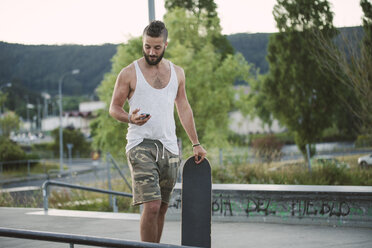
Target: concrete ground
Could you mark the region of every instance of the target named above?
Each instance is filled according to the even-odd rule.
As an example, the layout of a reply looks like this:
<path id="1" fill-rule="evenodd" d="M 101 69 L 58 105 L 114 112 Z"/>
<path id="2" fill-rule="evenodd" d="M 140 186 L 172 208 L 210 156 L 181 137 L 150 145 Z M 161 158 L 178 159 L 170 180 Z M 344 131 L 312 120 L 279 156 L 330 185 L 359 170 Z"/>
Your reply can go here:
<path id="1" fill-rule="evenodd" d="M 326 248 L 372 248 L 372 229 L 368 228 L 335 227 L 308 225 L 292 225 L 261 223 L 226 222 L 212 222 L 212 247 L 218 248 L 227 247 L 249 247 L 272 248 L 292 247 L 301 248 L 319 247 Z M 0 208 L 0 227 L 52 232 L 122 239 L 139 241 L 139 214 L 110 213 L 81 211 L 58 210 L 50 209 L 46 215 L 42 209 L 22 208 Z M 21 239 L 0 237 L 0 248 L 10 247 L 14 248 L 41 247 L 53 248 L 58 247 L 69 247 L 68 244 Z M 167 221 L 164 228 L 162 243 L 181 245 L 181 223 L 177 221 Z M 75 247 L 87 247 L 85 246 L 75 245 Z"/>

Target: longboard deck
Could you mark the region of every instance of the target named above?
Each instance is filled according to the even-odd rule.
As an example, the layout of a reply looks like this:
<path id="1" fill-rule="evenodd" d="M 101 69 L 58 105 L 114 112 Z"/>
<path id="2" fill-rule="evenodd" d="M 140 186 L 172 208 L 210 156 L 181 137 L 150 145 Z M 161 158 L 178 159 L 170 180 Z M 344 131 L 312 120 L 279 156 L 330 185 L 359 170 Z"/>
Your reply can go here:
<path id="1" fill-rule="evenodd" d="M 207 159 L 204 159 L 202 163 L 198 165 L 195 162 L 194 157 L 190 157 L 184 165 L 182 176 L 182 233 L 181 237 L 183 245 L 211 248 L 211 193 L 212 189 L 211 168 Z"/>

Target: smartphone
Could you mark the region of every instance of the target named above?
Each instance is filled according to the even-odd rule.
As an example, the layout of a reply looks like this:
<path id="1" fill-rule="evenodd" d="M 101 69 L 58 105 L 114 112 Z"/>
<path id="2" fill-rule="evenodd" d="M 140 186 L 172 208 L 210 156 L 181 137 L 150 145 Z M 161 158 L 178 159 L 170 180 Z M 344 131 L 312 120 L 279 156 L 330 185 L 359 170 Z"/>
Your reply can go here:
<path id="1" fill-rule="evenodd" d="M 141 113 L 140 116 L 141 116 L 140 119 L 142 119 L 142 120 L 148 117 L 149 116 L 151 115 L 148 113 Z"/>

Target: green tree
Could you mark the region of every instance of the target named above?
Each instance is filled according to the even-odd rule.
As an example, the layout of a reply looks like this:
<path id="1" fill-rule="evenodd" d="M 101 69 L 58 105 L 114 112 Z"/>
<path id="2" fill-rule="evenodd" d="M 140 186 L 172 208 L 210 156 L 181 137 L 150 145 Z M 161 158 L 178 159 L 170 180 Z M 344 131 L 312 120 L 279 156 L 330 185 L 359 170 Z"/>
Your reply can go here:
<path id="1" fill-rule="evenodd" d="M 90 144 L 85 138 L 83 133 L 76 129 L 70 128 L 65 128 L 67 129 L 63 129 L 63 147 L 65 154 L 67 153 L 68 149 L 67 144 L 73 144 L 72 152 L 72 156 L 77 157 L 89 157 L 91 150 Z M 51 135 L 54 139 L 54 142 L 52 146 L 53 150 L 55 154 L 59 154 L 59 130 L 58 128 L 53 130 Z"/>
<path id="2" fill-rule="evenodd" d="M 363 21 L 364 36 L 363 41 L 364 46 L 366 50 L 364 51 L 370 55 L 372 54 L 372 3 L 368 0 L 361 0 L 360 3 L 361 6 L 364 14 Z M 370 80 L 372 77 L 371 75 Z"/>
<path id="3" fill-rule="evenodd" d="M 314 144 L 322 135 L 323 130 L 332 124 L 333 107 L 337 102 L 334 92 L 337 85 L 332 78 L 327 75 L 320 70 L 315 58 L 311 52 L 311 30 L 316 29 L 322 31 L 329 40 L 337 33 L 332 24 L 333 15 L 330 9 L 329 4 L 326 0 L 293 0 L 291 1 L 279 0 L 274 7 L 273 14 L 280 32 L 270 37 L 267 57 L 270 67 L 269 75 L 263 83 L 260 94 L 264 94 L 268 102 L 268 106 L 273 114 L 273 117 L 277 119 L 291 131 L 294 135 L 296 144 L 304 155 L 306 154 L 306 144 Z"/>
<path id="4" fill-rule="evenodd" d="M 315 47 L 318 47 L 312 51 L 321 69 L 335 78 L 342 83 L 342 87 L 338 88 L 338 95 L 342 103 L 344 110 L 338 111 L 342 113 L 350 112 L 357 121 L 359 132 L 372 135 L 372 45 L 372 4 L 366 0 L 362 0 L 360 3 L 364 13 L 363 24 L 364 35 L 361 42 L 357 34 L 342 37 L 343 41 L 343 46 L 325 38 L 323 34 L 316 30 L 313 34 Z M 346 109 L 350 111 L 345 111 Z"/>
<path id="5" fill-rule="evenodd" d="M 221 54 L 221 60 L 225 59 L 227 55 L 234 54 L 234 49 L 229 41 L 228 42 L 227 36 L 221 34 L 220 31 L 221 30 L 220 23 L 217 12 L 217 6 L 213 0 L 165 0 L 165 8 L 170 12 L 178 8 L 181 8 L 192 13 L 188 13 L 196 17 L 196 20 L 199 20 L 204 23 L 205 28 L 211 30 L 216 29 L 219 31 L 212 38 L 212 42 L 217 53 Z"/>
<path id="6" fill-rule="evenodd" d="M 11 132 L 13 131 L 17 131 L 19 128 L 20 124 L 20 120 L 18 116 L 13 112 L 7 112 L 2 116 L 0 116 L 0 135 L 2 135 L 6 137 L 9 137 Z"/>
<path id="7" fill-rule="evenodd" d="M 8 138 L 4 136 L 0 136 L 0 161 L 10 161 L 23 160 L 26 158 L 26 154 L 25 153 L 19 145 Z"/>
<path id="8" fill-rule="evenodd" d="M 273 116 L 271 112 L 269 103 L 270 101 L 269 96 L 261 93 L 261 88 L 263 87 L 264 83 L 268 76 L 267 74 L 263 75 L 257 72 L 255 78 L 250 78 L 249 81 L 250 90 L 248 94 L 244 88 L 239 91 L 239 99 L 237 102 L 237 107 L 244 115 L 248 115 L 252 119 L 257 116 L 262 120 L 263 125 L 267 124 L 270 129 L 274 121 Z"/>
<path id="9" fill-rule="evenodd" d="M 214 1 L 215 0 L 166 0 L 165 2 L 165 6 L 168 11 L 171 11 L 177 8 L 182 8 L 190 11 L 194 14 L 193 15 L 197 17 L 197 19 L 200 19 L 201 15 L 203 14 L 212 19 L 217 17 L 217 6 Z"/>
<path id="10" fill-rule="evenodd" d="M 361 101 L 363 112 L 363 127 L 364 132 L 365 132 L 372 136 L 372 125 L 371 127 L 372 119 L 372 3 L 367 0 L 361 0 L 360 3 L 364 14 L 363 23 L 364 36 L 363 41 L 361 55 L 361 60 L 360 64 L 364 64 L 366 67 L 364 73 L 358 73 L 361 75 L 365 75 L 361 81 L 364 94 L 361 94 L 362 98 L 359 98 Z"/>
<path id="11" fill-rule="evenodd" d="M 142 37 L 130 39 L 127 43 L 119 45 L 117 49 L 117 52 L 112 59 L 112 67 L 110 73 L 105 74 L 104 79 L 98 87 L 97 90 L 97 95 L 99 96 L 100 100 L 106 103 L 107 109 L 101 110 L 97 112 L 98 116 L 91 124 L 93 140 L 93 146 L 97 149 L 99 149 L 105 152 L 109 152 L 118 159 L 125 158 L 125 148 L 126 140 L 125 136 L 127 131 L 127 124 L 120 123 L 114 119 L 109 115 L 108 108 L 110 104 L 113 91 L 117 75 L 118 75 L 121 70 L 135 60 L 142 56 Z M 127 102 L 125 106 L 127 112 L 129 109 Z"/>
<path id="12" fill-rule="evenodd" d="M 0 111 L 2 111 L 2 106 L 3 108 L 5 101 L 6 103 L 7 95 L 7 94 L 2 92 L 1 90 L 0 93 L 0 107 L 1 105 Z"/>
<path id="13" fill-rule="evenodd" d="M 216 51 L 213 43 L 214 37 L 219 36 L 220 32 L 216 21 L 216 27 L 213 29 L 206 29 L 209 19 L 203 17 L 199 19 L 183 9 L 176 9 L 165 16 L 165 20 L 170 31 L 169 37 L 172 42 L 169 46 L 168 52 L 170 57 L 173 62 L 183 67 L 186 75 L 186 88 L 189 101 L 193 110 L 196 124 L 201 141 L 209 146 L 222 146 L 226 144 L 228 129 L 228 112 L 234 108 L 234 93 L 233 85 L 236 79 L 247 81 L 249 73 L 250 67 L 241 54 L 229 55 L 221 62 L 221 54 Z M 178 120 L 177 123 L 177 135 L 188 143 L 188 139 Z"/>
<path id="14" fill-rule="evenodd" d="M 212 42 L 213 38 L 221 34 L 218 26 L 208 29 L 207 25 L 212 19 L 206 18 L 204 12 L 199 19 L 186 10 L 177 8 L 167 14 L 164 19 L 169 32 L 169 38 L 170 42 L 165 55 L 167 59 L 184 68 L 186 76 L 186 88 L 189 101 L 192 107 L 200 141 L 207 147 L 215 147 L 222 146 L 227 143 L 228 117 L 228 112 L 233 108 L 234 100 L 233 82 L 237 79 L 247 80 L 249 72 L 249 66 L 241 54 L 227 55 L 225 59 L 221 60 L 221 54 L 217 52 Z M 119 123 L 109 116 L 108 111 L 101 111 L 97 120 L 93 123 L 94 145 L 104 151 L 109 151 L 115 156 L 124 157 L 125 136 L 127 131 L 127 125 Z M 118 47 L 118 53 L 113 57 L 112 70 L 105 77 L 97 91 L 100 98 L 109 106 L 116 78 L 121 69 L 142 56 L 142 38 L 136 38 Z M 189 142 L 186 134 L 177 118 L 177 136 L 182 138 L 185 146 L 189 147 Z"/>

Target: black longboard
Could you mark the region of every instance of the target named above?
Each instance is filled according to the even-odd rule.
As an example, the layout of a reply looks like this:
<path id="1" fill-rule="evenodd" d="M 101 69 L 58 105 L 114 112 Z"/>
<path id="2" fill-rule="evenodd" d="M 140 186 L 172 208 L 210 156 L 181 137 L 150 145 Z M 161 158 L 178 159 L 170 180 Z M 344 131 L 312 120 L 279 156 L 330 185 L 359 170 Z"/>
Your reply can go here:
<path id="1" fill-rule="evenodd" d="M 211 174 L 211 168 L 207 159 L 204 159 L 202 163 L 197 165 L 194 157 L 190 157 L 184 165 L 182 176 L 182 233 L 181 237 L 182 241 L 182 245 L 202 247 L 211 248 L 211 193 L 212 189 Z"/>

